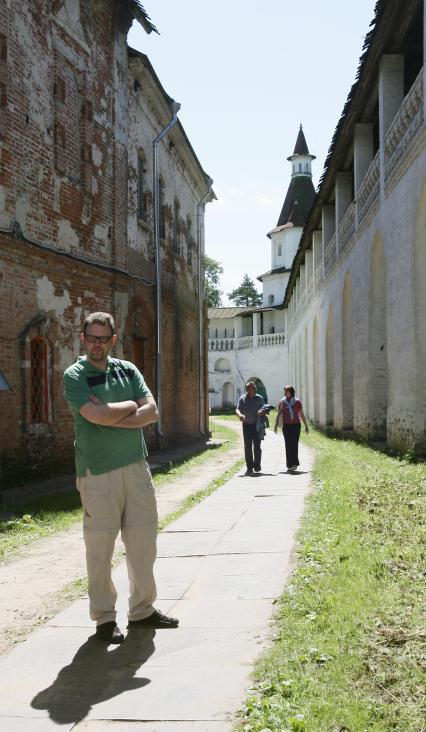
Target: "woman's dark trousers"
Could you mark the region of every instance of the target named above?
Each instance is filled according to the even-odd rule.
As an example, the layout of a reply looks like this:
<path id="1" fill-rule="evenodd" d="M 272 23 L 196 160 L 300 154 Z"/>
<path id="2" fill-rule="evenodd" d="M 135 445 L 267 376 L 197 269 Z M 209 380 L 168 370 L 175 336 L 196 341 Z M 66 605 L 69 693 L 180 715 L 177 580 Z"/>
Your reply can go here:
<path id="1" fill-rule="evenodd" d="M 299 465 L 298 452 L 298 446 L 301 429 L 300 423 L 295 424 L 283 424 L 283 431 L 286 453 L 286 459 L 287 469 Z"/>
<path id="2" fill-rule="evenodd" d="M 261 455 L 260 438 L 256 428 L 256 424 L 249 424 L 243 423 L 243 431 L 245 454 L 245 458 L 247 470 L 251 470 L 260 471 L 261 467 Z"/>

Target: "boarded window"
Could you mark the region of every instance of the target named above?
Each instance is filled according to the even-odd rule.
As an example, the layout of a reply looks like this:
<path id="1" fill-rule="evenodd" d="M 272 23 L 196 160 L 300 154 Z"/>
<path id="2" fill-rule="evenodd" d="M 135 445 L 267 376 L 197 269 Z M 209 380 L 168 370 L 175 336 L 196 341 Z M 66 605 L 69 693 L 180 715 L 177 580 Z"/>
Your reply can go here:
<path id="1" fill-rule="evenodd" d="M 142 372 L 144 371 L 144 345 L 146 339 L 139 336 L 132 336 L 132 348 L 133 362 L 138 369 Z"/>
<path id="2" fill-rule="evenodd" d="M 7 93 L 6 86 L 5 84 L 0 82 L 0 109 L 6 109 L 7 107 Z"/>
<path id="3" fill-rule="evenodd" d="M 181 229 L 180 228 L 180 204 L 177 198 L 174 200 L 173 221 L 173 244 L 174 250 L 177 255 L 180 255 L 181 251 L 180 240 Z"/>
<path id="4" fill-rule="evenodd" d="M 37 337 L 31 340 L 31 424 L 48 423 L 49 404 L 48 401 L 48 377 L 47 346 L 43 339 Z"/>
<path id="5" fill-rule="evenodd" d="M 145 220 L 147 215 L 146 204 L 146 175 L 147 173 L 145 157 L 143 153 L 139 153 L 138 157 L 137 188 L 137 206 L 138 218 Z"/>
<path id="6" fill-rule="evenodd" d="M 0 62 L 7 63 L 7 39 L 5 35 L 4 34 L 0 34 Z"/>
<path id="7" fill-rule="evenodd" d="M 65 100 L 65 80 L 60 77 L 56 77 L 54 82 L 53 95 L 55 100 L 64 104 Z"/>

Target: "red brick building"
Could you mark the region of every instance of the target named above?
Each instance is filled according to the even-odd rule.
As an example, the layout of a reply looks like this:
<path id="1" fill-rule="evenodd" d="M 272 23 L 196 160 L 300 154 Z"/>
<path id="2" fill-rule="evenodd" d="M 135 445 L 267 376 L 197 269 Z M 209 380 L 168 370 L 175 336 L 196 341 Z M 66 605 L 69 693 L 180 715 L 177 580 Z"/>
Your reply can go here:
<path id="1" fill-rule="evenodd" d="M 80 353 L 79 334 L 85 314 L 97 309 L 114 313 L 120 340 L 115 355 L 137 362 L 161 404 L 161 439 L 154 429 L 146 431 L 151 446 L 189 439 L 206 430 L 205 312 L 202 301 L 203 205 L 214 197 L 209 180 L 178 121 L 158 145 L 159 239 L 154 236 L 153 141 L 170 122 L 174 108 L 146 57 L 126 47 L 126 35 L 134 18 L 149 32 L 155 30 L 138 0 L 0 0 L 0 476 L 4 487 L 28 478 L 73 468 L 73 423 L 62 393 L 62 372 Z"/>

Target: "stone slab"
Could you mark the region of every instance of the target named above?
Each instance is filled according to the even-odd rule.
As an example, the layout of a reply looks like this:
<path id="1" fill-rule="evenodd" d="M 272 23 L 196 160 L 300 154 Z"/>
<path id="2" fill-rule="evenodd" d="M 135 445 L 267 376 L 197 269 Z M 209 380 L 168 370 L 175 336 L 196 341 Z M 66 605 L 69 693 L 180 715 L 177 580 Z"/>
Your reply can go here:
<path id="1" fill-rule="evenodd" d="M 178 602 L 173 610 L 174 614 L 179 617 L 180 627 L 187 628 L 225 628 L 239 630 L 250 630 L 255 631 L 267 627 L 273 611 L 273 605 L 271 599 L 261 599 L 247 600 L 232 598 L 221 599 L 209 597 L 193 597 L 187 600 L 184 598 Z"/>
<path id="2" fill-rule="evenodd" d="M 164 722 L 152 721 L 146 722 L 130 721 L 132 722 L 109 720 L 103 720 L 101 721 L 93 720 L 91 721 L 84 721 L 76 725 L 75 730 L 79 732 L 232 732 L 234 728 L 233 723 L 222 720 L 213 722 L 205 720 L 195 721 L 171 721 Z M 28 732 L 32 732 L 31 728 Z"/>
<path id="3" fill-rule="evenodd" d="M 176 668 L 143 668 L 136 672 L 132 680 L 119 679 L 105 690 L 106 699 L 92 708 L 86 719 L 157 720 L 171 721 L 194 720 L 229 720 L 229 714 L 237 710 L 249 682 L 250 668 L 246 666 L 218 667 L 212 666 L 201 668 L 197 666 L 181 668 L 177 673 Z"/>

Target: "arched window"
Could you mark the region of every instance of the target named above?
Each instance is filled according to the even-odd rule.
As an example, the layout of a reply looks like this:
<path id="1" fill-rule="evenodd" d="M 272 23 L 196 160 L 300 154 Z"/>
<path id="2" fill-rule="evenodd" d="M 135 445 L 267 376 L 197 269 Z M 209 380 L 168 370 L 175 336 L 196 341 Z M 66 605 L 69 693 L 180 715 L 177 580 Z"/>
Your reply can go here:
<path id="1" fill-rule="evenodd" d="M 181 252 L 181 245 L 180 238 L 181 234 L 180 217 L 180 205 L 179 201 L 176 197 L 174 200 L 173 213 L 173 246 L 175 253 L 179 256 Z"/>
<path id="2" fill-rule="evenodd" d="M 139 151 L 138 156 L 137 181 L 137 215 L 139 219 L 146 220 L 147 213 L 146 200 L 146 177 L 147 173 L 145 156 L 143 151 Z"/>
<path id="3" fill-rule="evenodd" d="M 31 424 L 48 423 L 49 407 L 48 370 L 48 353 L 45 341 L 41 337 L 36 337 L 31 340 L 30 346 L 31 360 Z"/>
<path id="4" fill-rule="evenodd" d="M 192 266 L 193 254 L 193 250 L 195 250 L 195 243 L 192 237 L 192 218 L 188 215 L 186 219 L 186 224 L 187 234 L 186 238 L 187 244 L 187 264 L 189 267 Z"/>

